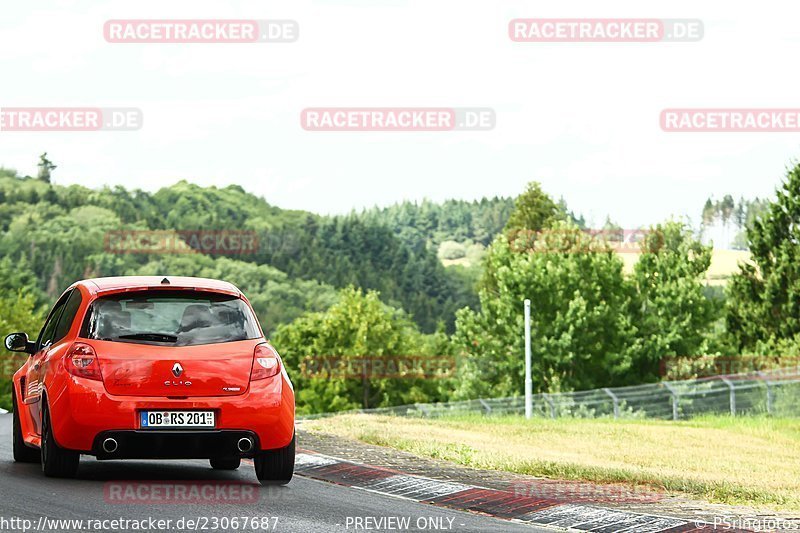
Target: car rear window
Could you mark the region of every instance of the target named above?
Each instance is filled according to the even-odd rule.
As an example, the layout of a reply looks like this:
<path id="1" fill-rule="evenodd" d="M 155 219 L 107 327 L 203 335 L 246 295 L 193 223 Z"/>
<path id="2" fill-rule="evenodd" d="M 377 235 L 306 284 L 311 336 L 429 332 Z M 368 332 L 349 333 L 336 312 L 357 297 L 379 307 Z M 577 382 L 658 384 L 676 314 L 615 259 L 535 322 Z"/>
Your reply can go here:
<path id="1" fill-rule="evenodd" d="M 101 297 L 94 301 L 88 310 L 80 335 L 85 338 L 121 342 L 170 346 L 186 346 L 219 343 L 259 338 L 261 334 L 252 311 L 244 301 L 234 296 L 217 293 L 198 291 L 136 291 Z"/>

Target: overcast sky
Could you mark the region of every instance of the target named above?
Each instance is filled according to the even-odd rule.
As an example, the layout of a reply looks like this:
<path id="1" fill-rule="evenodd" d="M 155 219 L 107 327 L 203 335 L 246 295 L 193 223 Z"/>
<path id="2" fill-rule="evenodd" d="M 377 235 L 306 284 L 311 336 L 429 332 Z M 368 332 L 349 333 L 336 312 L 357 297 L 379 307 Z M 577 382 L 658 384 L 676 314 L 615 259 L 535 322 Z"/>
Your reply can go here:
<path id="1" fill-rule="evenodd" d="M 131 106 L 143 109 L 144 128 L 133 132 L 0 132 L 0 164 L 35 176 L 38 155 L 46 150 L 57 165 L 54 182 L 93 187 L 116 184 L 153 190 L 183 178 L 204 185 L 238 184 L 279 206 L 331 214 L 404 200 L 463 198 L 518 194 L 531 179 L 599 225 L 607 214 L 627 228 L 652 223 L 673 215 L 691 215 L 696 223 L 706 196 L 770 196 L 788 166 L 800 153 L 800 133 L 664 133 L 658 125 L 661 109 L 681 107 L 800 107 L 798 7 L 796 2 L 675 1 L 671 2 L 448 0 L 253 1 L 143 0 L 136 2 L 62 0 L 3 3 L 0 19 L 0 58 L 3 78 L 0 106 Z M 300 24 L 300 40 L 285 44 L 109 44 L 102 37 L 106 19 L 197 18 L 294 19 Z M 536 17 L 700 18 L 706 34 L 698 43 L 513 43 L 507 35 L 510 19 Z M 498 125 L 491 131 L 407 132 L 309 132 L 299 126 L 303 107 L 489 107 L 495 109 Z"/>

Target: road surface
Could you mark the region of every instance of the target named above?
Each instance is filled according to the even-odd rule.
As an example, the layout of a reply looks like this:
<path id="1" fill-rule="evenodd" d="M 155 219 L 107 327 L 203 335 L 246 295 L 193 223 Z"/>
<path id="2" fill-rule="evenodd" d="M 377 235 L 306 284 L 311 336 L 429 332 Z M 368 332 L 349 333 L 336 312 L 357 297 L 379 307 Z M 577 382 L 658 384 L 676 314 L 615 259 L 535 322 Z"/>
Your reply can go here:
<path id="1" fill-rule="evenodd" d="M 11 447 L 12 415 L 0 413 L 0 531 L 61 531 L 274 531 L 278 532 L 399 531 L 514 532 L 549 531 L 527 525 L 433 506 L 353 488 L 340 486 L 296 476 L 287 487 L 265 488 L 258 486 L 252 465 L 244 462 L 237 471 L 214 471 L 203 461 L 97 461 L 91 457 L 82 457 L 78 478 L 69 480 L 44 478 L 38 464 L 20 464 L 13 461 Z M 190 495 L 179 502 L 163 503 L 180 488 Z M 76 520 L 84 523 L 53 522 L 53 520 Z M 203 498 L 190 500 L 203 490 Z"/>

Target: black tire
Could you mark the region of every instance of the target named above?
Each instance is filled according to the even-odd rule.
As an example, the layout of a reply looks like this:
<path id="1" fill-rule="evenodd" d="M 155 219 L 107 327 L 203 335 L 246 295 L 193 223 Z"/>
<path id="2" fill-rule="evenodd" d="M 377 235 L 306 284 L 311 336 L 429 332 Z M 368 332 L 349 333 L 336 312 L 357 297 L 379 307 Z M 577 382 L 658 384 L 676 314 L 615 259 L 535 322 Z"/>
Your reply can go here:
<path id="1" fill-rule="evenodd" d="M 25 463 L 39 463 L 41 459 L 40 451 L 25 444 L 22 434 L 19 416 L 19 411 L 16 400 L 16 394 L 12 389 L 13 427 L 13 457 L 16 462 Z"/>
<path id="2" fill-rule="evenodd" d="M 213 469 L 218 470 L 235 470 L 240 467 L 241 461 L 241 457 L 229 457 L 227 458 L 214 458 L 210 459 L 210 464 Z"/>
<path id="3" fill-rule="evenodd" d="M 290 482 L 293 475 L 295 459 L 295 443 L 296 437 L 293 435 L 291 442 L 286 447 L 274 450 L 260 451 L 254 458 L 255 471 L 258 479 L 262 485 L 284 485 Z"/>
<path id="4" fill-rule="evenodd" d="M 42 435 L 41 458 L 42 471 L 46 477 L 69 478 L 75 477 L 78 469 L 80 456 L 78 452 L 64 449 L 58 446 L 53 436 L 51 420 L 45 397 L 42 397 Z"/>

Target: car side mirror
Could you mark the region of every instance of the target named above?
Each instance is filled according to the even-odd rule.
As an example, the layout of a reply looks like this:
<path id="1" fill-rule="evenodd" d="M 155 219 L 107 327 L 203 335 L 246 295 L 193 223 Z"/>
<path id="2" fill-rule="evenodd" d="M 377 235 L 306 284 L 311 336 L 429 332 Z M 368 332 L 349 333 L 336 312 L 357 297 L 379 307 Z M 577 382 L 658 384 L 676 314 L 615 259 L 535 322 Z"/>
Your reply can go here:
<path id="1" fill-rule="evenodd" d="M 30 354 L 34 354 L 35 343 L 29 341 L 26 333 L 22 332 L 18 332 L 16 333 L 12 333 L 6 336 L 4 342 L 6 350 L 17 352 L 22 352 Z"/>

